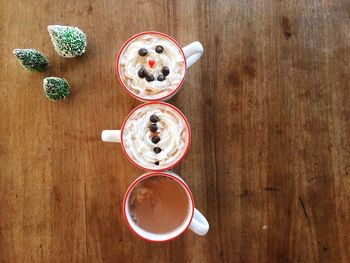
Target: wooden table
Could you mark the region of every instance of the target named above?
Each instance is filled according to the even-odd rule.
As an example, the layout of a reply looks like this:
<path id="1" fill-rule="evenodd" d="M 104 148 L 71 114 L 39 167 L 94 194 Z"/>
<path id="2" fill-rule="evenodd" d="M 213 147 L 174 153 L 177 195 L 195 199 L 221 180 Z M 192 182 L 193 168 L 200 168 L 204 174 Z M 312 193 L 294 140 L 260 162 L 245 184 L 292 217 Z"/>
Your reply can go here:
<path id="1" fill-rule="evenodd" d="M 348 0 L 326 1 L 239 0 L 199 1 L 135 1 L 131 0 L 81 1 L 12 1 L 0 0 L 0 7 L 0 96 L 0 262 L 289 262 L 350 262 L 350 17 L 350 5 Z M 191 149 L 183 163 L 175 169 L 188 183 L 192 190 L 198 207 L 208 218 L 211 227 L 207 237 L 199 237 L 189 231 L 170 243 L 156 244 L 138 239 L 127 227 L 122 217 L 121 206 L 123 196 L 129 184 L 143 172 L 128 162 L 119 145 L 102 143 L 100 137 L 101 130 L 119 128 L 126 114 L 139 103 L 122 89 L 115 75 L 116 52 L 131 35 L 146 30 L 157 30 L 173 36 L 182 46 L 198 39 L 205 46 L 205 56 L 190 69 L 182 89 L 170 102 L 180 108 L 189 119 L 193 132 Z M 65 59 L 55 53 L 46 28 L 50 24 L 74 25 L 83 29 L 88 35 L 88 49 L 84 57 Z M 47 55 L 51 63 L 49 70 L 43 73 L 29 73 L 22 69 L 12 54 L 13 48 L 37 48 Z M 72 86 L 72 96 L 64 102 L 51 102 L 43 94 L 42 81 L 45 76 L 65 77 Z"/>

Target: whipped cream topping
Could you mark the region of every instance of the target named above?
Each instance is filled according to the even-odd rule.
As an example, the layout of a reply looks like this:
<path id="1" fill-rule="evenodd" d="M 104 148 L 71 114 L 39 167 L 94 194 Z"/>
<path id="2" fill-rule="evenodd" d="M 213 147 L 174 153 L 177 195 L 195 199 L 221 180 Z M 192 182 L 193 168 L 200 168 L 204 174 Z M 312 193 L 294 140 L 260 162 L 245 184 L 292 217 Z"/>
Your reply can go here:
<path id="1" fill-rule="evenodd" d="M 186 147 L 189 142 L 189 131 L 185 121 L 179 113 L 169 106 L 162 104 L 150 104 L 141 107 L 132 113 L 124 126 L 122 138 L 124 147 L 128 155 L 139 165 L 147 169 L 161 169 L 170 166 L 179 160 L 185 153 Z M 151 115 L 156 115 L 160 119 L 157 123 L 158 130 L 155 132 L 151 132 L 149 128 Z M 155 136 L 160 137 L 160 141 L 156 144 L 154 144 L 151 139 Z M 154 150 L 155 146 L 161 148 L 161 152 L 156 154 Z"/>
<path id="2" fill-rule="evenodd" d="M 178 46 L 174 42 L 167 38 L 157 34 L 145 34 L 134 39 L 123 49 L 119 62 L 119 70 L 120 76 L 123 82 L 129 90 L 138 96 L 147 99 L 157 99 L 166 96 L 176 89 L 183 79 L 185 72 L 185 65 L 184 58 Z M 156 78 L 152 81 L 148 82 L 145 78 L 141 78 L 138 76 L 138 72 L 141 68 L 145 68 L 149 74 L 151 74 Z M 163 67 L 168 67 L 170 72 L 166 77 L 164 81 L 158 81 L 157 78 L 161 73 Z M 140 56 L 138 52 L 141 48 L 147 49 L 147 56 Z M 162 53 L 157 53 L 155 50 L 157 46 L 162 46 L 164 49 Z M 149 64 L 149 60 L 156 61 L 152 69 Z"/>

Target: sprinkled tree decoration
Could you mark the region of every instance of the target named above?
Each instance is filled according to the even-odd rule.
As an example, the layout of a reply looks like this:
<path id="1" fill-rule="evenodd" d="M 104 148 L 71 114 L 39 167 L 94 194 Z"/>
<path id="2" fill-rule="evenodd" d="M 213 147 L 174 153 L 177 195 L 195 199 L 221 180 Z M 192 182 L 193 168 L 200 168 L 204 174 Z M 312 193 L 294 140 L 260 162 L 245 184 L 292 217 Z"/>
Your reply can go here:
<path id="1" fill-rule="evenodd" d="M 48 77 L 44 79 L 43 84 L 44 90 L 46 95 L 50 100 L 54 100 L 55 101 L 64 99 L 69 96 L 70 92 L 70 88 L 68 82 L 63 78 L 52 77 Z"/>
<path id="2" fill-rule="evenodd" d="M 34 72 L 40 71 L 44 71 L 49 65 L 48 59 L 42 53 L 35 49 L 15 49 L 14 48 L 13 53 L 17 58 L 22 65 L 24 67 L 28 70 Z"/>
<path id="3" fill-rule="evenodd" d="M 64 57 L 70 58 L 75 57 L 81 55 L 85 52 L 87 43 L 86 36 L 83 31 L 76 27 L 56 25 L 49 25 L 48 30 L 53 44 L 57 53 Z"/>

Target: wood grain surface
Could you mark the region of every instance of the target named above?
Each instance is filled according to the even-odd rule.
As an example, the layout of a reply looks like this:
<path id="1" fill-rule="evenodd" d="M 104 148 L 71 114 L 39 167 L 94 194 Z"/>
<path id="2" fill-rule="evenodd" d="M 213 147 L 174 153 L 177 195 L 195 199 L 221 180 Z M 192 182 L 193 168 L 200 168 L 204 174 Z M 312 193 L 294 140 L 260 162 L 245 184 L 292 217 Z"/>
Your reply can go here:
<path id="1" fill-rule="evenodd" d="M 166 1 L 122 0 L 86 1 L 46 0 L 0 1 L 0 262 L 277 262 L 350 262 L 350 2 L 346 0 L 328 1 L 313 0 L 303 1 L 271 0 Z M 119 145 L 102 143 L 99 137 L 102 129 L 118 129 L 127 113 L 140 103 L 122 89 L 115 75 L 115 61 L 118 50 L 131 35 L 146 30 L 160 31 L 175 37 L 182 46 L 198 39 L 205 46 L 205 55 L 189 71 L 182 89 L 170 102 L 182 110 L 189 119 L 193 133 L 191 149 L 184 161 L 174 170 L 186 180 L 193 192 L 197 207 L 207 217 L 211 228 L 207 236 L 199 237 L 189 231 L 174 241 L 161 244 L 150 243 L 139 239 L 127 228 L 122 216 L 121 207 L 123 196 L 129 184 L 143 172 L 128 162 Z M 55 53 L 46 28 L 50 24 L 75 25 L 85 31 L 88 37 L 87 53 L 80 58 L 66 59 Z M 51 66 L 45 73 L 29 73 L 22 68 L 11 53 L 13 48 L 37 48 L 48 56 Z M 44 95 L 41 82 L 45 76 L 65 77 L 72 86 L 72 95 L 65 102 L 51 102 Z"/>

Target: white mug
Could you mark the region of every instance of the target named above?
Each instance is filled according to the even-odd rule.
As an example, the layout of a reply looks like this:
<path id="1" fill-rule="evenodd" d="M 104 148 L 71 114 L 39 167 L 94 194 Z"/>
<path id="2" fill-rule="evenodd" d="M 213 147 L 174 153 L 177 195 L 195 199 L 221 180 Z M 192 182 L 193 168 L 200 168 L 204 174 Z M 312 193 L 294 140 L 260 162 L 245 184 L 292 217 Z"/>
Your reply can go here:
<path id="1" fill-rule="evenodd" d="M 126 41 L 119 52 L 116 62 L 116 73 L 119 81 L 123 88 L 132 96 L 139 100 L 144 102 L 149 101 L 166 101 L 173 97 L 179 90 L 182 85 L 183 84 L 187 69 L 190 67 L 200 59 L 204 51 L 203 45 L 198 41 L 193 42 L 182 48 L 177 42 L 176 40 L 169 36 L 163 33 L 154 31 L 146 31 L 135 35 Z M 165 38 L 173 42 L 178 47 L 182 54 L 184 58 L 185 66 L 185 72 L 181 81 L 178 85 L 173 91 L 168 94 L 164 96 L 159 98 L 153 99 L 146 98 L 139 96 L 130 90 L 124 83 L 120 75 L 119 62 L 121 55 L 125 48 L 130 42 L 136 38 L 146 34 L 153 34 L 160 35 Z"/>
<path id="2" fill-rule="evenodd" d="M 188 152 L 190 146 L 191 136 L 191 130 L 187 119 L 183 113 L 179 109 L 172 105 L 168 103 L 164 102 L 149 102 L 140 105 L 133 109 L 127 116 L 124 121 L 120 130 L 102 130 L 101 137 L 102 141 L 106 142 L 110 142 L 121 143 L 122 150 L 130 162 L 141 169 L 151 171 L 161 171 L 170 169 L 180 163 Z M 147 107 L 149 105 L 155 105 L 159 104 L 165 106 L 163 107 L 168 107 L 172 108 L 176 112 L 177 112 L 179 117 L 181 117 L 186 125 L 186 129 L 189 137 L 187 143 L 186 147 L 182 154 L 180 158 L 173 163 L 168 166 L 164 167 L 160 167 L 158 168 L 154 167 L 152 168 L 144 166 L 133 159 L 128 152 L 125 147 L 125 143 L 123 138 L 124 130 L 126 124 L 134 112 L 143 107 Z"/>
<path id="3" fill-rule="evenodd" d="M 156 242 L 162 242 L 171 240 L 179 236 L 187 230 L 188 228 L 198 235 L 202 236 L 206 235 L 209 229 L 209 224 L 205 217 L 195 208 L 193 196 L 189 188 L 182 178 L 174 173 L 169 171 L 163 172 L 149 172 L 142 175 L 135 180 L 129 187 L 124 197 L 123 206 L 123 212 L 124 218 L 129 228 L 138 236 L 146 240 Z M 190 212 L 187 217 L 185 221 L 175 230 L 169 233 L 159 234 L 147 232 L 137 225 L 132 218 L 132 216 L 129 211 L 128 203 L 131 192 L 138 183 L 142 180 L 146 178 L 159 175 L 164 176 L 171 178 L 181 185 L 187 194 L 190 206 Z"/>

